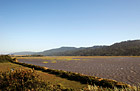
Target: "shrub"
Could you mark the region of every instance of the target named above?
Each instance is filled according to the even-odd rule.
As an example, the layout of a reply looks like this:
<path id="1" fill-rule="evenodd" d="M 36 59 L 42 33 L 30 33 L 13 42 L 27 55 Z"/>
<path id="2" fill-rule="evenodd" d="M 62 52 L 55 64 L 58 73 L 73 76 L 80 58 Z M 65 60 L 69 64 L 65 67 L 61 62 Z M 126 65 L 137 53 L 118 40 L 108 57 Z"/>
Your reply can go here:
<path id="1" fill-rule="evenodd" d="M 23 70 L 19 69 L 21 70 L 10 71 L 2 73 L 0 73 L 0 90 L 5 91 L 28 91 L 26 90 L 31 91 L 29 90 L 34 91 L 38 91 L 40 90 L 47 91 L 45 90 L 50 91 L 65 91 L 69 90 L 60 85 L 53 85 L 49 83 L 43 82 L 39 76 L 39 75 L 36 74 L 34 70 Z"/>
<path id="2" fill-rule="evenodd" d="M 6 55 L 0 55 L 0 63 L 12 61 L 12 58 L 10 56 Z"/>
<path id="3" fill-rule="evenodd" d="M 111 81 L 104 79 L 100 81 L 100 85 L 104 87 L 108 87 L 112 88 L 115 87 L 115 84 Z"/>

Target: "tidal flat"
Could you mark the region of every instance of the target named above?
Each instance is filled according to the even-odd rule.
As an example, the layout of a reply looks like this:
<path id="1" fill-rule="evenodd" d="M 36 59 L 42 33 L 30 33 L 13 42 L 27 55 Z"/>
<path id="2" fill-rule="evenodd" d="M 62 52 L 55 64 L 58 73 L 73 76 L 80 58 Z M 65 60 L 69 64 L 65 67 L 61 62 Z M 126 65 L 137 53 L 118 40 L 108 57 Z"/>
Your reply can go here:
<path id="1" fill-rule="evenodd" d="M 18 58 L 19 63 L 20 62 L 37 65 L 50 68 L 53 69 L 63 70 L 68 71 L 75 72 L 87 75 L 100 77 L 103 78 L 112 79 L 117 81 L 126 83 L 131 85 L 135 85 L 138 86 L 140 82 L 140 57 L 136 57 L 128 56 L 125 57 L 121 56 L 118 57 L 114 56 L 106 56 L 102 57 L 98 56 L 94 57 L 95 56 L 85 57 L 76 56 L 68 57 L 63 57 L 65 56 L 59 57 L 55 57 L 51 56 L 53 57 L 42 57 L 36 58 L 31 57 L 21 58 L 23 57 Z"/>

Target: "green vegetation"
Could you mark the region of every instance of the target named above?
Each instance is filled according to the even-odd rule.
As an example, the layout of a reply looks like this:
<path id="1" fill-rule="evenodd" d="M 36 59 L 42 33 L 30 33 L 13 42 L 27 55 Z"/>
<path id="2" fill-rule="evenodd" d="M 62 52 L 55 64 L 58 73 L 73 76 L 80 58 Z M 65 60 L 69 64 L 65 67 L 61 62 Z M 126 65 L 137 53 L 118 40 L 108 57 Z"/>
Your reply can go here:
<path id="1" fill-rule="evenodd" d="M 105 88 L 94 85 L 95 86 L 91 85 L 87 85 L 89 86 L 80 90 L 83 91 L 140 91 L 140 87 L 132 86 L 134 87 L 128 88 L 127 87 L 121 88 L 116 88 L 116 87 L 112 89 L 110 88 Z"/>
<path id="2" fill-rule="evenodd" d="M 59 48 L 48 50 L 41 52 L 35 54 L 37 55 L 40 54 L 38 55 L 43 55 L 52 56 L 58 53 L 63 52 L 74 50 L 77 50 L 77 48 L 73 47 L 63 47 Z"/>
<path id="3" fill-rule="evenodd" d="M 45 63 L 49 63 L 46 61 L 42 62 Z"/>
<path id="4" fill-rule="evenodd" d="M 12 61 L 11 57 L 7 55 L 0 55 L 0 63 Z"/>
<path id="5" fill-rule="evenodd" d="M 100 46 L 96 48 L 92 47 L 82 49 L 78 50 L 72 50 L 64 52 L 61 52 L 53 54 L 53 56 L 140 56 L 140 40 L 135 40 L 133 41 L 125 41 L 120 43 L 116 43 L 110 46 Z"/>
<path id="6" fill-rule="evenodd" d="M 52 63 L 56 63 L 56 61 L 54 60 L 52 61 L 50 62 Z"/>
<path id="7" fill-rule="evenodd" d="M 79 59 L 75 59 L 75 57 L 69 56 L 49 56 L 37 57 L 33 57 L 21 56 L 17 56 L 19 57 L 16 56 L 17 59 L 40 59 L 54 61 L 64 61 L 77 60 L 81 60 Z M 14 58 L 15 58 L 15 57 L 11 57 Z"/>
<path id="8" fill-rule="evenodd" d="M 5 91 L 28 91 L 26 90 L 30 91 L 28 90 L 37 91 L 41 90 L 46 91 L 46 90 L 49 91 L 67 91 L 72 89 L 67 89 L 60 85 L 53 85 L 48 82 L 46 82 L 42 81 L 40 77 L 38 77 L 40 76 L 36 74 L 34 70 L 20 70 L 22 69 L 19 70 L 11 71 L 0 73 L 0 90 Z"/>
<path id="9" fill-rule="evenodd" d="M 83 87 L 87 87 L 87 84 L 82 84 L 79 82 L 67 80 L 67 79 L 59 77 L 55 75 L 47 73 L 48 72 L 44 72 L 37 70 L 35 70 L 35 73 L 39 75 L 39 76 L 42 80 L 43 81 L 47 82 L 51 82 L 51 84 L 56 85 L 60 84 L 64 87 L 67 88 L 71 88 L 77 91 L 80 89 L 85 88 Z M 17 70 L 21 69 L 28 70 L 33 70 L 31 68 L 16 64 L 8 62 L 4 63 L 0 63 L 0 72 L 6 72 L 12 69 Z"/>
<path id="10" fill-rule="evenodd" d="M 133 41 L 127 40 L 129 41 L 125 41 L 118 43 L 116 43 L 112 45 L 108 46 L 99 46 L 87 47 L 83 48 L 85 47 L 78 48 L 72 47 L 63 47 L 55 49 L 48 50 L 41 52 L 36 53 L 29 55 L 27 55 L 28 53 L 24 56 L 21 57 L 35 57 L 50 56 L 140 56 L 140 40 L 131 40 Z M 14 53 L 18 55 L 19 54 L 21 53 Z"/>

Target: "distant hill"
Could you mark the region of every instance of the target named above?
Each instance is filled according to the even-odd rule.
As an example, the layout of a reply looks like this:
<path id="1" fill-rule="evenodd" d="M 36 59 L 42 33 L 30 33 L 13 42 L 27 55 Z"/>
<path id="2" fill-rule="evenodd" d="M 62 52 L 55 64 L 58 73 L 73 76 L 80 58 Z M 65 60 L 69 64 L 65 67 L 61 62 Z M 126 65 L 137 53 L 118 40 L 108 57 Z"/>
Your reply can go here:
<path id="1" fill-rule="evenodd" d="M 59 48 L 48 50 L 41 52 L 35 54 L 38 55 L 42 55 L 49 56 L 53 56 L 58 54 L 62 52 L 65 52 L 75 50 L 84 49 L 84 47 L 79 48 L 73 47 L 62 47 L 60 48 Z"/>
<path id="2" fill-rule="evenodd" d="M 101 46 L 85 47 L 78 48 L 74 47 L 64 47 L 48 50 L 42 51 L 44 52 L 23 52 L 11 53 L 14 55 L 37 55 L 52 56 L 140 56 L 140 40 L 127 40 L 129 41 L 125 41 L 118 43 L 116 43 L 112 45 L 108 46 Z"/>
<path id="3" fill-rule="evenodd" d="M 32 55 L 36 53 L 37 52 L 31 52 L 25 51 L 27 52 L 20 52 L 10 53 L 10 55 Z"/>
<path id="4" fill-rule="evenodd" d="M 110 46 L 103 46 L 91 47 L 78 50 L 73 50 L 64 52 L 60 52 L 54 55 L 55 56 L 140 56 L 140 40 L 132 40 L 134 41 L 128 40 L 130 41 L 125 41 L 118 43 L 116 43 Z"/>
<path id="5" fill-rule="evenodd" d="M 82 47 L 78 48 L 74 47 L 63 47 L 49 50 L 43 51 L 45 52 L 36 53 L 36 55 L 40 55 L 49 56 L 63 56 L 64 55 L 65 56 L 70 55 L 74 55 L 70 53 L 72 53 L 85 49 L 89 48 L 94 49 L 100 48 L 104 46 L 94 46 L 92 47 Z"/>

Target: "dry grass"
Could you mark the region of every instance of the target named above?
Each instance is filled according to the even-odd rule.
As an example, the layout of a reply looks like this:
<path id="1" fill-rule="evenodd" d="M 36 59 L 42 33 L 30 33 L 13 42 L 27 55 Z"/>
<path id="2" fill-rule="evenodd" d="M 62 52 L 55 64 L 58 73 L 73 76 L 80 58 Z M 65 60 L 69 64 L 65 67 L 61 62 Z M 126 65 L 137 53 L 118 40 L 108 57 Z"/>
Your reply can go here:
<path id="1" fill-rule="evenodd" d="M 87 85 L 89 86 L 80 90 L 83 91 L 140 91 L 140 87 L 133 86 L 133 87 L 129 88 L 123 87 L 125 88 L 116 88 L 116 87 L 112 89 L 110 88 L 104 88 L 94 85 L 95 86 L 91 85 Z"/>
<path id="2" fill-rule="evenodd" d="M 52 63 L 58 63 L 54 60 L 52 61 L 50 62 Z"/>
<path id="3" fill-rule="evenodd" d="M 87 86 L 86 84 L 81 84 L 80 82 L 72 81 L 62 78 L 58 77 L 54 75 L 50 74 L 40 71 L 36 71 L 38 75 L 41 75 L 39 76 L 43 79 L 42 80 L 50 82 L 55 85 L 57 84 L 61 84 L 65 87 L 68 88 L 79 89 L 83 88 Z M 19 65 L 11 63 L 0 63 L 0 71 L 2 72 L 9 71 L 11 69 L 15 69 L 13 70 L 20 69 L 29 69 L 31 68 L 20 66 L 22 65 Z"/>
<path id="4" fill-rule="evenodd" d="M 120 57 L 140 57 L 140 56 L 45 56 L 41 57 L 16 57 L 18 59 L 37 59 L 50 60 L 59 60 L 64 61 L 77 60 L 81 60 L 78 58 L 107 58 Z M 15 57 L 11 57 L 14 58 L 15 58 Z"/>
<path id="5" fill-rule="evenodd" d="M 59 60 L 63 61 L 76 60 L 80 60 L 78 59 L 72 59 L 76 57 L 72 56 L 45 56 L 43 57 L 15 57 L 18 59 L 37 59 L 50 60 Z M 14 58 L 13 56 L 12 58 Z"/>
<path id="6" fill-rule="evenodd" d="M 46 61 L 42 62 L 45 63 L 49 63 Z"/>

